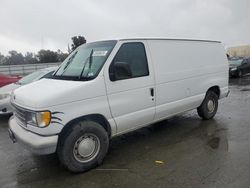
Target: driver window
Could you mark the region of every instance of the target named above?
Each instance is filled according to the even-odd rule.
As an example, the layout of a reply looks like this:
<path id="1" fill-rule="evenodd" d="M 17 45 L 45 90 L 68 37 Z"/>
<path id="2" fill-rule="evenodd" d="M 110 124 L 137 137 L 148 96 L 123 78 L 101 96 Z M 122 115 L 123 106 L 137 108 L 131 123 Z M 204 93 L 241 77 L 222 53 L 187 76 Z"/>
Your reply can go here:
<path id="1" fill-rule="evenodd" d="M 140 77 L 149 75 L 148 64 L 145 49 L 143 43 L 138 42 L 135 42 L 131 43 L 124 43 L 120 48 L 113 60 L 112 64 L 111 65 L 112 67 L 113 62 L 127 63 L 129 65 L 131 73 L 131 77 L 128 78 L 131 78 Z M 128 79 L 127 74 L 126 72 L 126 75 L 122 75 L 124 71 L 119 71 L 115 74 L 120 78 Z"/>

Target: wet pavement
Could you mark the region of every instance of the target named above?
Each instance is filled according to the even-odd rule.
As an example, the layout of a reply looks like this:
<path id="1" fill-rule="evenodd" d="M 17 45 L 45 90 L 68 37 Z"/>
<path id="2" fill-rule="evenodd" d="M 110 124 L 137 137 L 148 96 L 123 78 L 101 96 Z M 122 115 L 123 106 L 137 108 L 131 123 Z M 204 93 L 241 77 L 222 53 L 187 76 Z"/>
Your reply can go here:
<path id="1" fill-rule="evenodd" d="M 232 79 L 230 82 L 230 88 L 231 92 L 228 98 L 220 101 L 218 112 L 214 120 L 202 121 L 194 111 L 189 112 L 125 135 L 114 139 L 111 144 L 109 152 L 102 165 L 95 169 L 81 174 L 73 174 L 64 169 L 59 162 L 56 155 L 42 156 L 34 156 L 27 151 L 17 145 L 12 143 L 8 137 L 7 128 L 8 116 L 0 117 L 0 187 L 4 188 L 11 187 L 103 187 L 202 187 L 250 187 L 250 181 L 250 76 L 239 79 Z"/>

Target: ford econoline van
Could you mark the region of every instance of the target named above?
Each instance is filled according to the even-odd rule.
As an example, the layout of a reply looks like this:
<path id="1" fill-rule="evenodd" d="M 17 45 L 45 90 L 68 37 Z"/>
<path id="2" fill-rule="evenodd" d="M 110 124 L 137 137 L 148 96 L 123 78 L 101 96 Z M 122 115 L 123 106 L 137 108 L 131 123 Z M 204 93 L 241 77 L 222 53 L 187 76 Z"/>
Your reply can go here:
<path id="1" fill-rule="evenodd" d="M 197 109 L 199 116 L 206 121 L 215 116 L 218 106 L 218 100 L 227 96 L 229 92 L 228 85 L 228 64 L 225 50 L 221 42 L 213 41 L 170 39 L 123 39 L 88 43 L 80 46 L 68 56 L 51 78 L 43 79 L 20 88 L 14 91 L 11 96 L 11 102 L 15 111 L 9 122 L 9 135 L 12 140 L 21 144 L 32 152 L 38 154 L 48 154 L 56 152 L 62 164 L 72 172 L 82 172 L 93 168 L 102 162 L 108 150 L 110 140 L 114 137 L 193 109 Z"/>

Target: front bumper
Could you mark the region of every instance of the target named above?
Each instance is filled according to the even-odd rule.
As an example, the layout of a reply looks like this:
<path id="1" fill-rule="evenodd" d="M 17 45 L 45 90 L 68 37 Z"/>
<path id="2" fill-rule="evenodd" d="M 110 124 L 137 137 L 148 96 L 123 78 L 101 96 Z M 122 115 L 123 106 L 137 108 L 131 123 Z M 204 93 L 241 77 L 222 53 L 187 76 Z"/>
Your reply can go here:
<path id="1" fill-rule="evenodd" d="M 9 134 L 11 139 L 15 144 L 15 142 L 19 143 L 27 149 L 33 153 L 36 154 L 40 155 L 47 154 L 55 153 L 56 151 L 58 139 L 58 135 L 50 136 L 44 136 L 38 135 L 27 130 L 21 127 L 12 116 L 9 121 Z"/>

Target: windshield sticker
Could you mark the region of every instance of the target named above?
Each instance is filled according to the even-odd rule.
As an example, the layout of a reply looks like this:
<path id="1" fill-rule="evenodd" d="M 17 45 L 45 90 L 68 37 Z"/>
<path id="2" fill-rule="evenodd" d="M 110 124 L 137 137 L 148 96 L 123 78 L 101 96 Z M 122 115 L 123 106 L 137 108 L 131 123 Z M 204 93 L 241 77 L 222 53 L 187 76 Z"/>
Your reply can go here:
<path id="1" fill-rule="evenodd" d="M 92 72 L 90 73 L 88 73 L 88 77 L 90 77 L 94 76 L 94 73 Z"/>
<path id="2" fill-rule="evenodd" d="M 106 56 L 108 52 L 109 51 L 94 51 L 93 54 L 93 56 Z"/>

